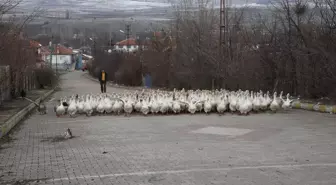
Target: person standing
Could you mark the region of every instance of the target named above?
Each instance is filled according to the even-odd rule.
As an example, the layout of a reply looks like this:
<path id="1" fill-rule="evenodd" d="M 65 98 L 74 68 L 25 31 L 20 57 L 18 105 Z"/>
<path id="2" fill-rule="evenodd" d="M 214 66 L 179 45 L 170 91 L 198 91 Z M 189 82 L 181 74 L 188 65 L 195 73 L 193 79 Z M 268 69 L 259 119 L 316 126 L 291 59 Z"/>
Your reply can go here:
<path id="1" fill-rule="evenodd" d="M 101 89 L 101 93 L 106 93 L 106 82 L 108 78 L 106 77 L 108 77 L 106 72 L 103 70 L 102 70 L 100 74 L 99 80 L 100 82 Z"/>

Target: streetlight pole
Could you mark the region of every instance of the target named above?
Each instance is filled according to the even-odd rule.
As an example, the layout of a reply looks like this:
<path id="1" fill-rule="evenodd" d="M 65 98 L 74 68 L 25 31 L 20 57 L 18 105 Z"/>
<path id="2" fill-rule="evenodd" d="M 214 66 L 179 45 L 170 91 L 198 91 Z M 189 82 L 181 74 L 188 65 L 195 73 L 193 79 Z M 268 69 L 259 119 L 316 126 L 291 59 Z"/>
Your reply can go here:
<path id="1" fill-rule="evenodd" d="M 50 57 L 50 66 L 52 70 L 52 55 L 54 50 L 53 47 L 53 36 L 52 34 L 51 41 L 49 43 Z"/>
<path id="2" fill-rule="evenodd" d="M 56 69 L 56 74 L 58 74 L 57 66 L 58 68 L 57 64 L 58 66 L 57 62 L 58 64 L 58 59 L 59 47 L 60 46 L 56 45 L 56 67 L 55 71 Z"/>

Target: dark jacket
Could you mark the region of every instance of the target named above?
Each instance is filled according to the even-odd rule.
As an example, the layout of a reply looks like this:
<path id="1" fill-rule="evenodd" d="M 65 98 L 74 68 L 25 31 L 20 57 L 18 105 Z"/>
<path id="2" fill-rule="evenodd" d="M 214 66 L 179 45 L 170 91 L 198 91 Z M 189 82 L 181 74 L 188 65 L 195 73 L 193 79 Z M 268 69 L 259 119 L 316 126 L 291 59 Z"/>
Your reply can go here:
<path id="1" fill-rule="evenodd" d="M 102 72 L 100 72 L 99 77 L 98 77 L 100 82 L 104 82 L 103 81 L 102 80 Z M 108 81 L 108 75 L 105 70 L 105 79 L 104 83 L 105 82 Z"/>

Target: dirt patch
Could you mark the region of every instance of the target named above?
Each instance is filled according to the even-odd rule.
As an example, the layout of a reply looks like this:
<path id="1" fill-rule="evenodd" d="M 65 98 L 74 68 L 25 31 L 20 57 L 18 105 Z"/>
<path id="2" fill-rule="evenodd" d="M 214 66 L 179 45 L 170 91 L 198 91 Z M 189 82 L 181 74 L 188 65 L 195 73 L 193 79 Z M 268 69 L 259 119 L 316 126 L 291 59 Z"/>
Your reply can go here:
<path id="1" fill-rule="evenodd" d="M 67 140 L 76 138 L 78 136 L 74 136 L 71 138 L 65 138 L 64 136 L 60 135 L 59 136 L 49 137 L 47 137 L 41 140 L 41 142 L 51 142 L 49 143 L 62 142 L 67 141 Z"/>

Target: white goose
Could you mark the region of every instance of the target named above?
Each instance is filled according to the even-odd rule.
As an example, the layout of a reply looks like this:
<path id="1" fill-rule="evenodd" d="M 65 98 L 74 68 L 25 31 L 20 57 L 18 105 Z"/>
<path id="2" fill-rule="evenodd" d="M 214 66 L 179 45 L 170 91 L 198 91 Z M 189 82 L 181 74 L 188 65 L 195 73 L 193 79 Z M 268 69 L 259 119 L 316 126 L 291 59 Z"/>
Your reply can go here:
<path id="1" fill-rule="evenodd" d="M 56 107 L 56 116 L 59 117 L 63 115 L 64 115 L 65 111 L 65 109 L 62 103 L 62 100 L 59 100 L 59 106 Z"/>
<path id="2" fill-rule="evenodd" d="M 70 100 L 70 104 L 68 108 L 68 111 L 67 112 L 69 113 L 70 117 L 74 117 L 77 111 L 76 101 L 77 100 L 74 99 Z"/>
<path id="3" fill-rule="evenodd" d="M 275 92 L 274 91 L 273 100 L 270 105 L 270 109 L 274 112 L 276 112 L 280 107 L 278 102 L 276 98 L 278 97 L 276 97 L 277 93 Z"/>
<path id="4" fill-rule="evenodd" d="M 93 109 L 91 103 L 91 99 L 90 101 L 89 95 L 87 95 L 86 100 L 84 104 L 84 108 L 83 109 L 84 113 L 88 116 L 92 116 L 90 115 L 93 113 Z"/>
<path id="5" fill-rule="evenodd" d="M 291 104 L 293 100 L 290 100 L 289 97 L 289 92 L 286 96 L 286 100 L 283 100 L 282 108 L 285 110 L 287 110 L 291 108 Z"/>
<path id="6" fill-rule="evenodd" d="M 150 96 L 149 98 L 148 96 L 149 100 L 148 100 L 146 100 L 142 102 L 141 111 L 144 115 L 146 115 L 150 112 L 150 108 L 148 104 L 148 103 L 150 100 Z"/>

